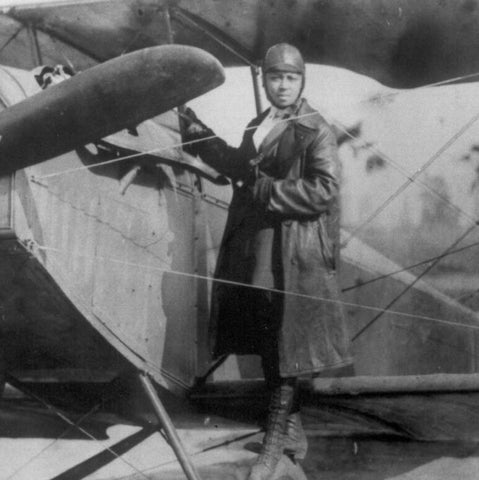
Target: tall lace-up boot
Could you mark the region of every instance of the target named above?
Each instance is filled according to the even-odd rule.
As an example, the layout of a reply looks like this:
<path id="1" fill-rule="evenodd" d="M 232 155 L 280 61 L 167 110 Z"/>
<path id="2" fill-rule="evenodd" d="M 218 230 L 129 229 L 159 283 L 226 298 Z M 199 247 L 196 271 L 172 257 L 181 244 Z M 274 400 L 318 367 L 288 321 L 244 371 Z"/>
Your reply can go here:
<path id="1" fill-rule="evenodd" d="M 296 412 L 289 415 L 286 422 L 286 435 L 284 447 L 284 453 L 289 456 L 293 457 L 294 460 L 303 460 L 306 455 L 308 447 L 308 441 L 302 425 L 301 417 L 299 412 Z"/>
<path id="2" fill-rule="evenodd" d="M 263 441 L 261 452 L 252 467 L 248 480 L 269 480 L 271 479 L 283 453 L 287 418 L 291 407 L 294 395 L 294 386 L 287 384 L 282 384 L 274 390 L 270 403 L 266 431 Z"/>

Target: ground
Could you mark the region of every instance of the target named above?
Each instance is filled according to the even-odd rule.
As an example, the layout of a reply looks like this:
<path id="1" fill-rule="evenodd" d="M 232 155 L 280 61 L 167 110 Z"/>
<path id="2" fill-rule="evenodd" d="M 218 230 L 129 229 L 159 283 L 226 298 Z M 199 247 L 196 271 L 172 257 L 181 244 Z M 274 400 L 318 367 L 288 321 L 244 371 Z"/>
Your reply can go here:
<path id="1" fill-rule="evenodd" d="M 0 404 L 0 480 L 80 480 L 127 480 L 146 479 L 177 480 L 185 478 L 170 447 L 152 422 L 140 426 L 115 414 L 99 411 L 86 416 L 48 409 L 45 405 L 17 394 L 7 394 Z M 476 480 L 479 476 L 479 442 L 417 442 L 396 437 L 376 434 L 344 436 L 333 435 L 326 425 L 323 431 L 316 425 L 313 429 L 307 428 L 310 445 L 309 455 L 300 468 L 284 457 L 277 476 L 278 480 L 419 480 Z M 256 455 L 243 447 L 246 443 L 261 440 L 261 431 L 253 424 L 244 423 L 181 408 L 177 405 L 169 410 L 180 437 L 200 475 L 202 480 L 244 480 Z"/>

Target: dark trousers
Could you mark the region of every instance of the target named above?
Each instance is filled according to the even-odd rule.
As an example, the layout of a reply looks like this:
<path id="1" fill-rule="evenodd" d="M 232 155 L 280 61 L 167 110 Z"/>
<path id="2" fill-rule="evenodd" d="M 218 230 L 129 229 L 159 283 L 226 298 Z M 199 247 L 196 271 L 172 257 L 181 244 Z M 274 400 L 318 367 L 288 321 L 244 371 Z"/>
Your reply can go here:
<path id="1" fill-rule="evenodd" d="M 281 377 L 279 367 L 279 337 L 282 299 L 280 294 L 264 291 L 259 291 L 257 303 L 258 308 L 257 313 L 258 324 L 260 325 L 264 333 L 261 340 L 260 354 L 263 372 L 267 388 L 271 391 L 273 391 L 282 385 L 289 385 L 293 387 L 295 391 L 292 405 L 290 413 L 295 413 L 299 411 L 299 407 L 298 382 L 296 377 Z"/>

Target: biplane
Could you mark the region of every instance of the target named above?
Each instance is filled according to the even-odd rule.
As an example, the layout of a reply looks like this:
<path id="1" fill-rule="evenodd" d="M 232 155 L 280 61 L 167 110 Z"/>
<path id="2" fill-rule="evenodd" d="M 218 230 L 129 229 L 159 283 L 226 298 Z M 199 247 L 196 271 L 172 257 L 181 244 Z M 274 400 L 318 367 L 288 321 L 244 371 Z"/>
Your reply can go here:
<path id="1" fill-rule="evenodd" d="M 479 70 L 478 0 L 370 1 L 337 2 L 330 0 L 90 0 L 82 2 L 40 1 L 0 2 L 0 101 L 0 253 L 2 269 L 0 277 L 0 368 L 8 383 L 54 402 L 79 406 L 93 395 L 91 385 L 104 385 L 140 372 L 147 389 L 153 385 L 223 411 L 229 405 L 248 405 L 260 398 L 262 385 L 258 360 L 251 357 L 229 357 L 213 363 L 208 346 L 209 293 L 228 205 L 228 181 L 181 149 L 181 106 L 223 83 L 223 66 L 250 66 L 257 111 L 261 109 L 259 62 L 269 45 L 284 41 L 298 45 L 308 62 L 341 67 L 370 77 L 391 88 L 406 89 L 433 84 L 474 81 Z M 425 270 L 411 270 L 356 233 L 357 224 L 344 231 L 341 277 L 354 347 L 355 372 L 334 372 L 311 383 L 304 393 L 311 405 L 352 411 L 397 433 L 424 438 L 455 438 L 462 433 L 441 431 L 424 408 L 422 422 L 392 407 L 391 394 L 423 394 L 420 401 L 436 392 L 443 413 L 455 410 L 454 401 L 446 408 L 446 394 L 479 391 L 477 348 L 479 318 L 476 311 L 435 288 L 422 277 L 445 258 L 464 246 L 464 237 L 477 226 L 470 215 L 468 228 L 430 258 L 418 258 Z M 36 66 L 59 64 L 69 66 L 69 77 L 42 90 L 35 78 Z M 398 189 L 420 183 L 424 165 Z M 477 416 L 467 413 L 468 436 L 479 426 Z M 438 199 L 443 192 L 428 184 L 423 187 Z M 352 131 L 339 132 L 340 142 L 347 143 Z M 349 396 L 360 393 L 363 403 Z"/>

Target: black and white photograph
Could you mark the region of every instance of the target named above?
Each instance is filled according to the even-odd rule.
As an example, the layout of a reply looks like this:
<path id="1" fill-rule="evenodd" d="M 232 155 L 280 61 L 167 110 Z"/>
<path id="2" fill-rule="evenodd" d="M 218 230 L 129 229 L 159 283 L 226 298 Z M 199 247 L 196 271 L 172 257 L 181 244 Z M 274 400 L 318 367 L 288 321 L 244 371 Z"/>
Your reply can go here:
<path id="1" fill-rule="evenodd" d="M 0 480 L 477 480 L 479 476 L 479 0 L 0 0 Z"/>

